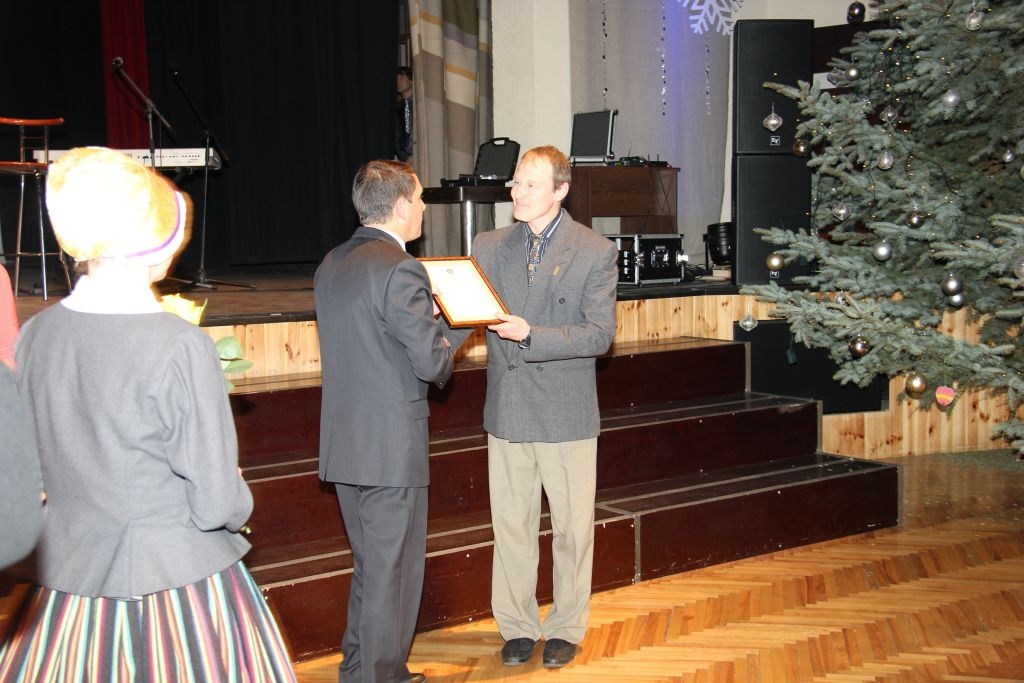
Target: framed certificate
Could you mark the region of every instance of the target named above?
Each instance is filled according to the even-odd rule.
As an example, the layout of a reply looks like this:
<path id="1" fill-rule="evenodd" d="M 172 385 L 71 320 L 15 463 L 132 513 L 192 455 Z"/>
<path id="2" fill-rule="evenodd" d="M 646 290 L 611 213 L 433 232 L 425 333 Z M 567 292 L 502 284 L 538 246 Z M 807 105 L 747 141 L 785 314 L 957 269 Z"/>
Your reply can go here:
<path id="1" fill-rule="evenodd" d="M 425 268 L 430 279 L 434 296 L 444 317 L 453 328 L 492 324 L 500 322 L 495 316 L 499 311 L 508 314 L 508 310 L 472 256 L 459 257 L 425 257 L 419 259 Z"/>

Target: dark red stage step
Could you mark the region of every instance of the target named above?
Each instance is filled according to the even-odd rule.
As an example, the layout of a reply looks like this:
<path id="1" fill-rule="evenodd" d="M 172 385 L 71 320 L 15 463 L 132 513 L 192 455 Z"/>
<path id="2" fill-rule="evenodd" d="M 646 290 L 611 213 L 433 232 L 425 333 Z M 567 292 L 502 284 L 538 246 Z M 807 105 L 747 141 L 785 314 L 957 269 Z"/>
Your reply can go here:
<path id="1" fill-rule="evenodd" d="M 598 386 L 602 409 L 595 535 L 594 589 L 604 590 L 685 570 L 897 524 L 898 518 L 898 475 L 894 466 L 819 453 L 820 412 L 817 402 L 745 392 L 746 347 L 739 343 L 681 338 L 668 342 L 620 347 L 599 361 Z M 253 548 L 246 561 L 275 611 L 294 657 L 304 659 L 340 649 L 352 563 L 332 487 L 318 482 L 316 457 L 320 388 L 312 387 L 233 396 L 243 468 L 255 496 Z M 463 364 L 443 391 L 432 392 L 430 519 L 426 579 L 419 628 L 430 629 L 488 616 L 492 539 L 488 509 L 485 436 L 480 426 L 486 376 L 481 364 Z M 538 598 L 551 599 L 549 526 L 543 520 Z"/>

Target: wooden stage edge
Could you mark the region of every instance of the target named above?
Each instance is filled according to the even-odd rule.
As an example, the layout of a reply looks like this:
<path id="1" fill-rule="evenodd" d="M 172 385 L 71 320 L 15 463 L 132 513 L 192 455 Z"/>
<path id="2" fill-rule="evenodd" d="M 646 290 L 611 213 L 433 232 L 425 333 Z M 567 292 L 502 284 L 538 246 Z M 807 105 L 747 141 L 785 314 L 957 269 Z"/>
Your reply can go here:
<path id="1" fill-rule="evenodd" d="M 176 293 L 200 303 L 207 302 L 203 326 L 213 339 L 234 335 L 242 341 L 246 357 L 255 363 L 250 371 L 232 379 L 238 392 L 268 391 L 320 382 L 320 353 L 313 302 L 313 275 L 316 264 L 287 264 L 208 273 L 210 279 L 254 284 L 252 288 L 221 284 L 212 289 L 188 287 L 188 274 L 175 273 L 185 282 L 167 280 L 159 286 L 162 293 Z M 831 453 L 869 459 L 885 459 L 931 453 L 962 452 L 1006 448 L 1005 441 L 992 438 L 992 428 L 1007 418 L 1008 410 L 1005 399 L 980 392 L 967 393 L 948 411 L 935 406 L 921 411 L 916 402 L 898 400 L 903 381 L 898 377 L 889 383 L 887 411 L 823 415 L 821 449 Z M 740 293 L 727 283 L 698 281 L 689 284 L 622 288 L 617 309 L 616 344 L 663 341 L 684 337 L 732 340 L 733 323 L 749 313 L 759 320 L 770 319 L 770 307 Z M 51 296 L 45 303 L 39 294 L 19 296 L 16 303 L 22 323 L 43 308 L 54 304 L 66 293 L 53 285 L 61 280 L 51 276 Z M 967 311 L 947 313 L 942 326 L 952 337 L 973 340 L 978 331 L 967 322 Z M 458 354 L 461 360 L 478 361 L 485 359 L 484 330 L 477 331 Z"/>

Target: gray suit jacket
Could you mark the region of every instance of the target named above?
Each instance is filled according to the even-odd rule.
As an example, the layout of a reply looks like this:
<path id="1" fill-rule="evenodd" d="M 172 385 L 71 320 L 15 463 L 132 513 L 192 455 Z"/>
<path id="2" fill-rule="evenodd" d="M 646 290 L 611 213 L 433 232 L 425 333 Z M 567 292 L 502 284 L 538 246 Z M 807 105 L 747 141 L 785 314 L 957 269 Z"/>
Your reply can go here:
<path id="1" fill-rule="evenodd" d="M 444 344 L 440 324 L 434 319 L 430 281 L 421 263 L 401 249 L 395 240 L 382 230 L 360 226 L 351 239 L 329 252 L 315 274 L 314 292 L 322 359 L 322 399 L 319 476 L 329 482 L 374 486 L 416 487 L 428 485 L 428 384 L 445 382 L 453 369 L 453 354 Z"/>
<path id="2" fill-rule="evenodd" d="M 526 224 L 521 223 L 481 234 L 474 240 L 472 253 L 511 313 L 523 317 L 531 326 L 531 348 L 522 350 L 516 342 L 502 339 L 492 333 L 487 334 L 488 364 L 484 427 L 489 434 L 514 442 L 560 442 L 596 437 L 600 430 L 595 377 L 595 358 L 607 351 L 614 337 L 617 276 L 617 249 L 611 240 L 576 222 L 566 213 L 551 238 L 531 288 L 527 286 Z"/>

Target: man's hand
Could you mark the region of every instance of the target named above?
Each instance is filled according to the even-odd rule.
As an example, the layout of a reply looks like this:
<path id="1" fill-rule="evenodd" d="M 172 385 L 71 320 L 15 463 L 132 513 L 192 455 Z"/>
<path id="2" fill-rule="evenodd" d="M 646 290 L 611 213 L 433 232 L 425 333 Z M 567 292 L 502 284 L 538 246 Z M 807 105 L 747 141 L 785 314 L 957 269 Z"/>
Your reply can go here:
<path id="1" fill-rule="evenodd" d="M 488 329 L 495 332 L 501 338 L 517 342 L 521 341 L 527 337 L 530 333 L 531 327 L 526 320 L 518 316 L 498 312 L 495 317 L 504 322 L 489 325 Z"/>

